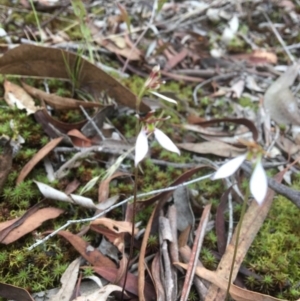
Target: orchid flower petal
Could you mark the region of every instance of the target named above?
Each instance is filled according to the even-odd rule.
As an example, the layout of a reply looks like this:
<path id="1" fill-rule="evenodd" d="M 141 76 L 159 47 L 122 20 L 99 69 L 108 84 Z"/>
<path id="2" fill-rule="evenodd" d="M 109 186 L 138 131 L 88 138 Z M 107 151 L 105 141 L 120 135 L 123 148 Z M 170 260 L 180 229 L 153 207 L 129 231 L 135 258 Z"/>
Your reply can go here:
<path id="1" fill-rule="evenodd" d="M 157 92 L 151 91 L 149 91 L 149 92 L 158 97 L 162 99 L 172 103 L 177 104 L 177 100 L 176 102 L 175 100 L 164 95 Z"/>
<path id="2" fill-rule="evenodd" d="M 136 166 L 144 159 L 147 154 L 149 148 L 148 144 L 148 140 L 146 132 L 143 128 L 138 135 L 137 140 L 136 138 L 135 153 L 135 166 Z"/>
<path id="3" fill-rule="evenodd" d="M 162 147 L 169 151 L 177 153 L 179 156 L 180 154 L 180 152 L 176 145 L 175 145 L 169 137 L 160 130 L 156 128 L 155 127 L 154 134 L 156 139 Z"/>
<path id="4" fill-rule="evenodd" d="M 250 190 L 253 196 L 259 205 L 261 205 L 267 193 L 268 186 L 267 181 L 267 177 L 262 165 L 261 160 L 259 160 L 256 165 L 252 174 L 250 181 Z"/>
<path id="5" fill-rule="evenodd" d="M 247 153 L 230 160 L 221 166 L 215 173 L 212 177 L 212 180 L 220 179 L 228 177 L 232 175 L 241 165 L 246 158 L 247 157 Z"/>

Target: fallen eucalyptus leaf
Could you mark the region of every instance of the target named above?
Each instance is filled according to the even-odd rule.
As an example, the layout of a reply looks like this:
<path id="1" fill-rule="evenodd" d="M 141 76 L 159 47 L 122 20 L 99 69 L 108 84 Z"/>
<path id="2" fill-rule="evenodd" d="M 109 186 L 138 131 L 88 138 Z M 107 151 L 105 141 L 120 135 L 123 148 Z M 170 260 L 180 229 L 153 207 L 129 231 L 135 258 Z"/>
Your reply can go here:
<path id="1" fill-rule="evenodd" d="M 79 257 L 72 262 L 63 274 L 61 278 L 61 282 L 62 286 L 56 295 L 55 295 L 48 301 L 50 301 L 71 300 L 75 288 L 79 270 L 81 258 Z"/>
<path id="2" fill-rule="evenodd" d="M 264 99 L 264 106 L 267 112 L 273 120 L 280 124 L 285 125 L 300 125 L 300 114 L 297 102 L 294 96 L 289 88 L 294 82 L 298 74 L 300 65 L 297 64 L 290 67 L 268 88 L 265 94 Z"/>
<path id="3" fill-rule="evenodd" d="M 120 286 L 112 285 L 114 284 L 110 284 L 106 286 L 91 294 L 87 296 L 81 296 L 73 300 L 76 301 L 106 301 L 111 293 L 115 291 L 122 291 L 122 289 Z"/>
<path id="4" fill-rule="evenodd" d="M 67 194 L 56 189 L 51 187 L 51 186 L 45 184 L 37 181 L 34 181 L 37 185 L 40 191 L 43 195 L 46 198 L 61 201 L 70 203 L 82 206 L 82 207 L 94 209 L 103 210 L 103 205 L 101 204 L 95 205 L 92 199 L 78 195 L 73 194 L 67 195 Z M 116 201 L 118 197 L 113 197 L 111 202 L 110 205 Z"/>
<path id="5" fill-rule="evenodd" d="M 35 113 L 36 111 L 40 109 L 39 107 L 35 106 L 34 100 L 32 98 L 23 88 L 13 83 L 6 80 L 5 79 L 4 85 L 5 93 L 4 98 L 8 105 L 13 108 L 16 106 L 19 110 L 25 109 L 28 115 Z"/>

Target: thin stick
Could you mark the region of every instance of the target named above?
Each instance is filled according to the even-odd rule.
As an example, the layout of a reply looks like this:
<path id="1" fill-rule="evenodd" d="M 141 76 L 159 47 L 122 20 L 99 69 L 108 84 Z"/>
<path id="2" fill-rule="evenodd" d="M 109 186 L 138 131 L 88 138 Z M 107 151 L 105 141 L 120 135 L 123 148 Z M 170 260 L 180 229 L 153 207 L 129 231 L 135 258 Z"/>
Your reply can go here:
<path id="1" fill-rule="evenodd" d="M 230 73 L 218 75 L 210 78 L 202 82 L 196 86 L 193 92 L 193 96 L 194 102 L 195 105 L 199 105 L 198 99 L 197 97 L 197 93 L 200 88 L 212 82 L 213 81 L 219 80 L 223 80 L 231 78 L 237 75 L 239 73 L 237 72 L 232 72 L 234 73 Z"/>
<path id="2" fill-rule="evenodd" d="M 89 115 L 86 111 L 83 106 L 79 105 L 81 106 L 79 106 L 82 111 L 83 112 L 85 116 L 89 121 L 92 125 L 102 140 L 106 140 L 105 136 L 104 136 L 99 128 L 95 123 L 94 121 Z"/>
<path id="3" fill-rule="evenodd" d="M 277 30 L 269 18 L 267 14 L 263 11 L 262 12 L 262 13 L 266 19 L 272 30 L 278 40 L 282 46 L 284 50 L 287 54 L 291 62 L 295 63 L 295 59 L 287 47 L 285 43 Z"/>
<path id="4" fill-rule="evenodd" d="M 62 226 L 57 229 L 43 239 L 39 240 L 28 248 L 28 250 L 31 250 L 41 244 L 42 244 L 48 240 L 62 230 L 68 227 L 69 225 L 77 223 L 85 223 L 93 221 L 109 212 L 114 209 L 125 204 L 134 198 L 132 196 L 106 209 L 102 212 L 90 218 L 75 220 L 70 220 Z M 209 174 L 189 181 L 178 185 L 156 190 L 154 190 L 150 192 L 139 194 L 138 193 L 137 198 L 140 198 L 149 196 L 160 193 L 177 189 L 179 187 L 184 187 L 194 183 L 202 181 L 211 177 L 214 174 Z"/>
<path id="5" fill-rule="evenodd" d="M 134 181 L 135 179 L 133 201 L 132 220 L 132 228 L 131 233 L 130 248 L 129 257 L 127 263 L 125 271 L 126 271 L 123 285 L 122 290 L 121 297 L 121 301 L 123 301 L 125 288 L 126 286 L 127 276 L 128 274 L 130 261 L 133 256 L 134 237 L 135 223 L 136 206 L 137 200 L 137 184 L 138 170 L 138 166 L 135 166 Z"/>

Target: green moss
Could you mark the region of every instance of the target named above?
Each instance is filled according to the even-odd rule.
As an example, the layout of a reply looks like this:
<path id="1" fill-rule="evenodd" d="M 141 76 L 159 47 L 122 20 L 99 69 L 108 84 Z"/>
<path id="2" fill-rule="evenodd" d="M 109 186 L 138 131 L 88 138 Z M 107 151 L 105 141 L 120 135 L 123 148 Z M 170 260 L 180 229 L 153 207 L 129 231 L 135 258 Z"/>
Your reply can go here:
<path id="1" fill-rule="evenodd" d="M 290 300 L 294 300 L 294 295 L 299 292 L 292 286 L 296 285 L 300 275 L 298 267 L 298 256 L 300 248 L 300 238 L 298 234 L 298 230 L 300 226 L 299 213 L 299 209 L 292 203 L 280 196 L 274 202 L 267 219 L 253 243 L 245 259 L 246 265 L 258 274 L 262 275 L 262 280 L 255 282 L 252 278 L 248 279 L 249 284 L 266 293 L 273 291 L 281 291 L 282 296 Z M 286 287 L 287 278 L 291 284 L 291 287 Z"/>
<path id="2" fill-rule="evenodd" d="M 211 231 L 207 233 L 205 237 L 205 244 L 208 248 L 212 249 L 216 249 L 217 243 L 217 237 L 214 231 Z"/>
<path id="3" fill-rule="evenodd" d="M 147 207 L 142 210 L 138 212 L 137 212 L 135 220 L 137 221 L 135 222 L 142 221 L 143 225 L 147 225 L 148 222 L 153 210 L 153 206 L 149 206 Z"/>
<path id="4" fill-rule="evenodd" d="M 240 97 L 238 101 L 241 106 L 244 107 L 253 108 L 253 110 L 256 106 L 255 107 L 251 99 L 252 98 L 246 97 Z"/>
<path id="5" fill-rule="evenodd" d="M 243 51 L 247 48 L 247 44 L 246 43 L 243 39 L 237 36 L 235 36 L 229 43 L 227 46 L 228 51 L 235 52 L 239 52 Z"/>
<path id="6" fill-rule="evenodd" d="M 205 247 L 203 247 L 201 251 L 200 256 L 202 262 L 205 267 L 212 270 L 216 268 L 217 262 L 216 258 L 215 257 L 211 252 L 210 250 Z"/>
<path id="7" fill-rule="evenodd" d="M 193 288 L 192 288 L 189 293 L 188 300 L 189 301 L 196 301 L 200 300 L 199 296 L 195 289 Z"/>
<path id="8" fill-rule="evenodd" d="M 86 267 L 82 270 L 84 271 L 83 274 L 84 277 L 89 277 L 94 275 L 94 269 L 91 267 Z"/>

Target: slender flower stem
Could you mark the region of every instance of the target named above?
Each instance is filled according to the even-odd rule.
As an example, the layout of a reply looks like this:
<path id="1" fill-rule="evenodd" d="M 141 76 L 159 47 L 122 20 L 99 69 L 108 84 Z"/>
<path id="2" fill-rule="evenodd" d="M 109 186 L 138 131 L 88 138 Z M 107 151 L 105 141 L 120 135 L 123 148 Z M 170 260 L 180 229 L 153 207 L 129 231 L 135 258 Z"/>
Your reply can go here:
<path id="1" fill-rule="evenodd" d="M 123 301 L 123 298 L 126 285 L 127 277 L 128 274 L 130 261 L 133 256 L 134 237 L 135 223 L 136 208 L 137 198 L 137 184 L 138 170 L 138 166 L 135 167 L 134 178 L 135 179 L 134 186 L 134 197 L 133 201 L 132 220 L 131 238 L 130 243 L 130 250 L 128 259 L 125 271 L 126 271 L 124 279 L 121 296 L 121 301 Z"/>
<path id="2" fill-rule="evenodd" d="M 230 295 L 229 293 L 232 279 L 235 261 L 237 253 L 239 240 L 242 224 L 243 220 L 246 210 L 248 201 L 250 194 L 250 190 L 249 183 L 247 186 L 245 195 L 241 212 L 240 220 L 237 227 L 237 231 L 235 244 L 233 257 L 231 266 L 227 289 L 226 294 L 226 301 L 228 301 L 230 297 Z"/>
<path id="3" fill-rule="evenodd" d="M 123 301 L 126 284 L 130 261 L 133 256 L 133 254 L 135 226 L 136 205 L 137 201 L 137 185 L 138 171 L 139 165 L 137 165 L 136 167 L 135 165 L 134 176 L 134 184 L 133 199 L 132 220 L 131 238 L 130 243 L 130 248 L 129 255 L 125 271 L 124 283 L 123 284 L 121 296 L 121 301 Z M 143 95 L 145 91 L 145 88 L 142 88 L 138 96 L 136 105 L 136 109 L 137 115 L 139 112 L 139 108 L 142 98 Z M 140 126 L 140 123 L 138 117 L 136 120 L 136 135 L 138 135 Z"/>

